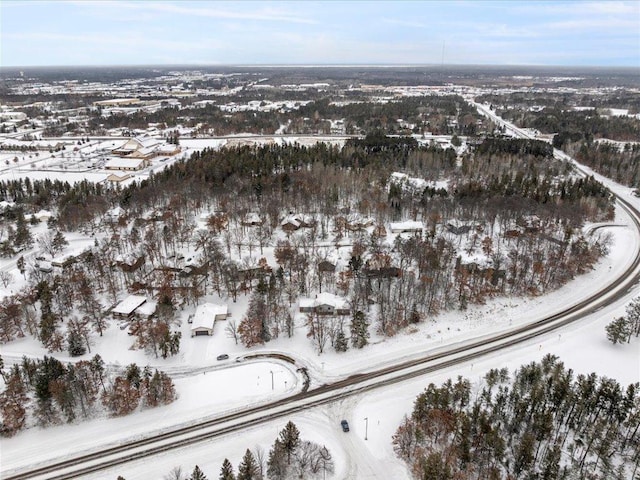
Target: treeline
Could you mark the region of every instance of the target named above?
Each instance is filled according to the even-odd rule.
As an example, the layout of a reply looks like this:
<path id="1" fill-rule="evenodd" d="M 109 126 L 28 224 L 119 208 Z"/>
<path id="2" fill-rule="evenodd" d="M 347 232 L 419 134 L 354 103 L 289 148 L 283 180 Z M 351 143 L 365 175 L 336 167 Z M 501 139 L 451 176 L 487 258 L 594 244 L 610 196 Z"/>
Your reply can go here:
<path id="1" fill-rule="evenodd" d="M 328 93 L 320 98 L 316 98 L 297 109 L 277 111 L 262 111 L 258 110 L 229 112 L 223 111 L 217 104 L 210 104 L 200 107 L 189 106 L 187 116 L 184 109 L 173 107 L 165 107 L 153 112 L 141 111 L 130 113 L 114 113 L 103 117 L 99 109 L 88 121 L 87 130 L 94 133 L 113 128 L 146 129 L 151 122 L 172 128 L 179 124 L 190 126 L 200 125 L 201 132 L 214 131 L 217 136 L 243 132 L 261 134 L 274 134 L 283 124 L 288 134 L 330 134 L 331 120 L 342 120 L 346 134 L 370 133 L 379 130 L 389 134 L 407 133 L 407 127 L 399 124 L 400 120 L 406 125 L 413 125 L 410 131 L 421 133 L 425 130 L 435 134 L 454 134 L 474 136 L 487 128 L 486 122 L 469 103 L 458 95 L 401 98 L 385 102 L 375 102 L 367 99 L 345 104 L 341 96 L 335 104 L 332 100 L 334 95 Z M 224 97 L 224 101 L 254 101 L 266 98 L 265 93 L 246 92 L 230 97 Z"/>
<path id="2" fill-rule="evenodd" d="M 486 94 L 476 97 L 478 101 L 503 107 L 507 105 L 516 106 L 517 108 L 537 106 L 543 106 L 555 109 L 566 109 L 574 107 L 590 107 L 597 110 L 601 113 L 606 113 L 609 108 L 628 109 L 630 114 L 640 113 L 640 99 L 635 92 L 624 89 L 616 89 L 615 91 L 593 95 L 580 92 L 564 92 L 560 93 L 548 92 L 516 92 L 504 95 L 496 94 Z"/>
<path id="3" fill-rule="evenodd" d="M 576 375 L 554 356 L 548 355 L 539 363 L 532 363 L 517 370 L 511 380 L 507 369 L 492 370 L 484 377 L 484 384 L 477 395 L 472 395 L 472 384 L 459 376 L 456 382 L 448 381 L 440 387 L 431 384 L 416 398 L 411 415 L 405 417 L 393 438 L 394 451 L 408 464 L 414 478 L 424 480 L 446 480 L 519 478 L 552 480 L 563 479 L 623 480 L 636 478 L 640 464 L 640 384 L 631 384 L 625 389 L 614 380 L 594 375 Z"/>
<path id="4" fill-rule="evenodd" d="M 553 155 L 553 148 L 549 143 L 538 140 L 494 138 L 490 137 L 483 140 L 475 149 L 477 154 L 490 156 L 497 155 L 529 155 L 543 159 L 550 159 Z"/>
<path id="5" fill-rule="evenodd" d="M 73 231 L 88 224 L 97 217 L 103 214 L 110 206 L 110 201 L 115 200 L 116 189 L 109 188 L 100 183 L 96 183 L 85 180 L 72 184 L 57 179 L 31 180 L 27 177 L 13 180 L 0 181 L 0 198 L 15 202 L 15 206 L 5 207 L 4 212 L 4 218 L 11 220 L 19 209 L 24 213 L 36 212 L 41 209 L 57 210 L 56 218 L 52 221 L 64 230 Z"/>
<path id="6" fill-rule="evenodd" d="M 631 144 L 627 142 L 624 146 L 606 142 L 583 142 L 581 143 L 569 144 L 565 146 L 566 150 L 571 153 L 580 162 L 605 176 L 630 187 L 640 187 L 640 143 Z"/>
<path id="7" fill-rule="evenodd" d="M 107 373 L 104 363 L 100 356 L 96 355 L 90 360 L 64 364 L 55 358 L 45 356 L 42 360 L 23 357 L 22 362 L 12 366 L 8 372 L 0 368 L 5 385 L 4 391 L 0 395 L 0 412 L 2 416 L 1 435 L 9 437 L 14 435 L 29 424 L 31 416 L 36 424 L 43 427 L 64 422 L 71 423 L 79 419 L 85 419 L 94 415 L 100 406 L 113 416 L 121 416 L 131 413 L 141 405 L 146 409 L 170 403 L 176 398 L 175 388 L 169 376 L 157 370 L 153 371 L 148 367 L 141 369 L 135 364 L 130 364 L 122 375 L 111 375 Z"/>
<path id="8" fill-rule="evenodd" d="M 543 133 L 578 132 L 586 139 L 605 138 L 620 141 L 637 140 L 640 136 L 640 121 L 634 118 L 621 116 L 610 116 L 600 115 L 596 110 L 578 111 L 551 109 L 546 108 L 538 112 L 519 112 L 515 110 L 506 110 L 500 113 L 506 119 L 513 121 L 522 126 L 536 129 Z"/>

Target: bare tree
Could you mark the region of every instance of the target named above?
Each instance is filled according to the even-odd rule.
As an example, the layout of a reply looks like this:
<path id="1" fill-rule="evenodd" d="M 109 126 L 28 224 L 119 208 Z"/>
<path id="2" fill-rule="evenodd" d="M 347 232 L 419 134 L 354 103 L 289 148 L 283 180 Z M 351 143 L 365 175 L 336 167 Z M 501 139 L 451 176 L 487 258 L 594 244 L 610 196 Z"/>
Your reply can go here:
<path id="1" fill-rule="evenodd" d="M 235 320 L 229 320 L 225 329 L 226 334 L 227 338 L 232 338 L 237 346 L 239 339 L 239 334 L 237 324 Z"/>
<path id="2" fill-rule="evenodd" d="M 254 455 L 258 468 L 258 475 L 256 480 L 261 480 L 265 477 L 266 471 L 266 467 L 267 455 L 263 447 L 259 445 L 254 446 Z"/>
<path id="3" fill-rule="evenodd" d="M 172 469 L 168 474 L 164 476 L 164 480 L 187 480 L 188 478 L 187 474 L 182 472 L 182 467 L 178 466 Z"/>
<path id="4" fill-rule="evenodd" d="M 10 273 L 6 271 L 0 271 L 0 282 L 4 286 L 2 287 L 7 288 L 10 283 L 12 283 L 13 279 L 13 275 Z"/>
<path id="5" fill-rule="evenodd" d="M 323 353 L 324 348 L 331 335 L 331 329 L 327 323 L 327 319 L 315 313 L 307 314 L 306 323 L 308 330 L 307 336 L 311 338 L 314 345 L 317 349 L 319 354 Z"/>

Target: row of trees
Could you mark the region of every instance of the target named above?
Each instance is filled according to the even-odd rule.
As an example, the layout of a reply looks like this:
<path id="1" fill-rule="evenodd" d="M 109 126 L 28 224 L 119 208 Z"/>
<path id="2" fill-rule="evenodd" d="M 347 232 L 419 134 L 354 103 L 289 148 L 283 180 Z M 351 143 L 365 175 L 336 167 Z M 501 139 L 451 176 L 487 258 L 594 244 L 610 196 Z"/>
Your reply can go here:
<path id="1" fill-rule="evenodd" d="M 640 385 L 636 383 L 624 389 L 614 380 L 594 375 L 576 375 L 555 357 L 548 354 L 540 363 L 532 363 L 517 370 L 511 379 L 507 369 L 491 370 L 475 395 L 469 381 L 459 377 L 455 383 L 450 380 L 439 387 L 431 384 L 416 398 L 412 414 L 405 417 L 393 438 L 394 448 L 398 456 L 408 463 L 414 478 L 424 480 L 525 478 L 550 479 L 636 479 L 640 466 Z"/>
<path id="2" fill-rule="evenodd" d="M 297 427 L 293 422 L 289 421 L 281 431 L 266 456 L 262 447 L 258 446 L 253 450 L 247 449 L 240 462 L 236 473 L 231 462 L 225 458 L 221 467 L 218 480 L 263 480 L 324 479 L 329 478 L 334 472 L 334 463 L 329 450 L 325 447 L 309 441 L 303 440 Z M 181 467 L 174 468 L 169 474 L 165 475 L 165 480 L 207 480 L 208 478 L 202 469 L 197 464 L 190 474 L 184 474 Z M 125 480 L 122 476 L 118 480 Z"/>
<path id="3" fill-rule="evenodd" d="M 64 364 L 55 358 L 45 356 L 42 360 L 23 357 L 21 364 L 15 364 L 6 372 L 2 361 L 0 371 L 5 383 L 5 389 L 0 395 L 0 410 L 2 421 L 0 432 L 1 436 L 12 436 L 30 424 L 30 416 L 38 426 L 47 426 L 65 421 L 69 423 L 95 415 L 102 408 L 112 415 L 119 416 L 131 413 L 141 405 L 146 408 L 150 408 L 170 403 L 176 398 L 175 388 L 169 376 L 157 370 L 153 371 L 148 367 L 141 369 L 135 364 L 129 365 L 121 375 L 110 375 L 106 370 L 104 362 L 98 354 L 90 360 Z"/>

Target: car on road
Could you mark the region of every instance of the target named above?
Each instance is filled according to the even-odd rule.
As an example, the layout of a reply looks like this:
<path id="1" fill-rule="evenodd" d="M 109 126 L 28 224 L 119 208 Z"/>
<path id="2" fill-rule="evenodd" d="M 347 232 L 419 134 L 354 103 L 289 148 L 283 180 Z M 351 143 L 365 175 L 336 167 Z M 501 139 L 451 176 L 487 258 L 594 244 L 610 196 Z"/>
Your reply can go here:
<path id="1" fill-rule="evenodd" d="M 217 358 L 218 361 L 225 360 L 229 359 L 229 355 L 227 354 L 220 354 L 222 355 L 218 355 Z"/>
<path id="2" fill-rule="evenodd" d="M 341 423 L 341 427 L 344 433 L 345 432 L 349 432 L 349 425 L 347 421 L 343 419 L 340 423 Z"/>

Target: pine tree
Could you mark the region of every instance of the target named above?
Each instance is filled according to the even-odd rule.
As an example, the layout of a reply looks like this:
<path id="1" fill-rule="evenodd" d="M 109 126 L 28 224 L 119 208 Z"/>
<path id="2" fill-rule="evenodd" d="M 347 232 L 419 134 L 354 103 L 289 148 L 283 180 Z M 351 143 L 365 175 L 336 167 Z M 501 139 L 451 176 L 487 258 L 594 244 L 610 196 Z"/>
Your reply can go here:
<path id="1" fill-rule="evenodd" d="M 357 311 L 353 316 L 351 326 L 351 337 L 352 345 L 358 349 L 362 348 L 368 344 L 369 333 L 368 329 L 369 325 L 367 321 L 366 315 L 361 311 Z"/>
<path id="2" fill-rule="evenodd" d="M 267 471 L 268 477 L 272 480 L 283 480 L 286 476 L 288 468 L 286 460 L 287 454 L 280 439 L 276 439 L 269 453 L 267 464 Z"/>
<path id="3" fill-rule="evenodd" d="M 198 465 L 196 465 L 190 477 L 189 476 L 189 480 L 207 480 L 207 478 L 201 470 Z"/>
<path id="4" fill-rule="evenodd" d="M 624 317 L 620 317 L 615 319 L 605 327 L 606 332 L 608 340 L 614 344 L 620 343 L 629 342 L 631 337 L 631 329 L 628 320 Z"/>
<path id="5" fill-rule="evenodd" d="M 637 297 L 628 304 L 626 308 L 626 316 L 628 324 L 630 331 L 630 335 L 640 336 L 640 297 Z"/>
<path id="6" fill-rule="evenodd" d="M 300 436 L 299 431 L 296 426 L 293 422 L 289 421 L 286 425 L 284 429 L 280 432 L 279 439 L 281 443 L 283 448 L 287 455 L 287 464 L 290 465 L 291 463 L 291 457 L 295 452 L 300 444 Z"/>
<path id="7" fill-rule="evenodd" d="M 0 395 L 0 412 L 2 420 L 0 434 L 9 437 L 15 435 L 24 425 L 26 421 L 26 407 L 28 399 L 25 386 L 18 368 L 14 368 L 8 377 L 4 391 Z"/>
<path id="8" fill-rule="evenodd" d="M 29 229 L 25 218 L 22 210 L 17 210 L 16 215 L 16 229 L 14 235 L 13 241 L 16 248 L 29 248 L 33 243 L 33 238 Z"/>
<path id="9" fill-rule="evenodd" d="M 336 336 L 334 349 L 338 352 L 344 352 L 348 350 L 348 342 L 345 334 L 342 328 L 341 327 Z"/>
<path id="10" fill-rule="evenodd" d="M 63 234 L 58 230 L 52 240 L 52 249 L 57 253 L 59 253 L 63 251 L 66 246 L 68 246 L 68 242 Z"/>
<path id="11" fill-rule="evenodd" d="M 74 357 L 83 355 L 86 353 L 86 349 L 82 335 L 75 329 L 70 328 L 68 331 L 67 336 L 68 352 L 71 357 Z"/>
<path id="12" fill-rule="evenodd" d="M 219 480 L 236 480 L 236 479 L 231 462 L 226 458 L 225 458 L 222 465 Z"/>
<path id="13" fill-rule="evenodd" d="M 258 480 L 259 471 L 259 467 L 252 452 L 248 448 L 241 462 L 238 467 L 238 471 L 237 480 Z"/>

